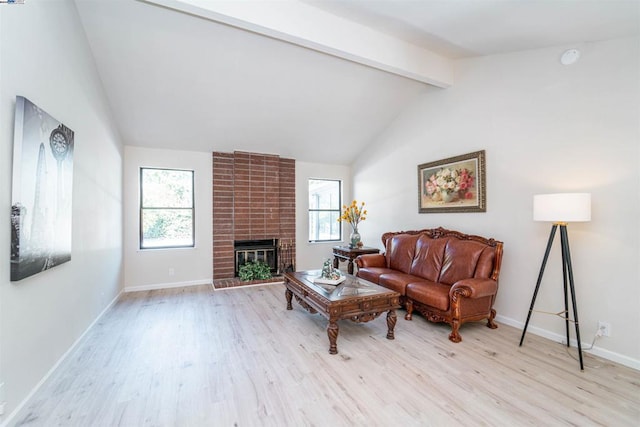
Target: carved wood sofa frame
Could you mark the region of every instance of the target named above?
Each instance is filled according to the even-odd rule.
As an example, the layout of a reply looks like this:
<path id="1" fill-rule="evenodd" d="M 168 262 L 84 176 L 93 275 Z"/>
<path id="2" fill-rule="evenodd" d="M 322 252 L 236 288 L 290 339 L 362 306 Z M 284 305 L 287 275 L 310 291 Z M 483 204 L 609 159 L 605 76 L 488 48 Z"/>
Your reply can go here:
<path id="1" fill-rule="evenodd" d="M 451 325 L 452 330 L 448 338 L 453 342 L 459 343 L 462 339 L 459 333 L 460 326 L 465 322 L 487 319 L 487 327 L 493 329 L 498 328 L 494 321 L 497 312 L 493 308 L 498 287 L 498 279 L 501 266 L 503 251 L 503 242 L 474 235 L 465 234 L 440 227 L 435 229 L 429 229 L 393 232 L 387 232 L 382 235 L 382 242 L 385 248 L 388 248 L 387 242 L 394 237 L 400 235 L 426 235 L 432 239 L 453 238 L 462 241 L 473 241 L 494 249 L 493 266 L 487 278 L 483 280 L 477 280 L 473 278 L 465 279 L 452 284 L 449 291 L 449 306 L 447 310 L 443 310 L 409 296 L 397 288 L 393 289 L 401 293 L 400 303 L 406 308 L 407 312 L 405 316 L 405 320 L 412 320 L 413 311 L 417 311 L 430 321 L 435 322 L 445 322 Z M 367 265 L 377 265 L 381 267 L 379 259 L 371 258 L 385 256 L 387 254 L 378 254 L 374 255 L 362 255 L 356 259 L 356 264 L 365 274 Z M 364 278 L 386 286 L 382 282 L 373 280 L 365 276 Z M 374 264 L 367 262 L 368 257 Z"/>

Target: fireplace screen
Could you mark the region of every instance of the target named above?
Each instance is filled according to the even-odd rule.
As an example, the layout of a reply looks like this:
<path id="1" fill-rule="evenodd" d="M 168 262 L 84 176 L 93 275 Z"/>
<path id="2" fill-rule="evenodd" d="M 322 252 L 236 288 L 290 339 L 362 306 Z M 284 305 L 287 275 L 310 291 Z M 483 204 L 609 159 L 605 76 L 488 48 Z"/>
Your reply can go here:
<path id="1" fill-rule="evenodd" d="M 255 261 L 260 261 L 266 263 L 270 268 L 273 275 L 278 273 L 277 247 L 278 243 L 278 239 L 264 239 L 262 240 L 240 240 L 234 242 L 235 264 L 235 276 L 238 277 L 240 267 L 247 263 Z"/>

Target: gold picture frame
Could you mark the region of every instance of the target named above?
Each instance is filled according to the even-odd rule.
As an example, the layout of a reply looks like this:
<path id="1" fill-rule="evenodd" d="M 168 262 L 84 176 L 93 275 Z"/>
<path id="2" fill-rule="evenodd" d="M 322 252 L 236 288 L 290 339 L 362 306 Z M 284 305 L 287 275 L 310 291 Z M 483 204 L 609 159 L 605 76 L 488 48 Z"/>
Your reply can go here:
<path id="1" fill-rule="evenodd" d="M 418 165 L 418 193 L 419 213 L 485 212 L 486 212 L 486 171 L 485 150 L 470 153 Z"/>

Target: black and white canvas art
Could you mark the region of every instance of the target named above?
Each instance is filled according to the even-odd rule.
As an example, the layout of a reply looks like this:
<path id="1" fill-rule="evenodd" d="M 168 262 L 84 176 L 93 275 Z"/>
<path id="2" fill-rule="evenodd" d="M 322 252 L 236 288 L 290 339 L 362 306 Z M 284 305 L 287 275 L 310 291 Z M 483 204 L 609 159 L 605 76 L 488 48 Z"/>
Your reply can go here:
<path id="1" fill-rule="evenodd" d="M 11 225 L 11 281 L 18 281 L 71 260 L 72 190 L 74 138 L 74 132 L 24 97 L 18 96 L 16 100 L 13 169 Z"/>

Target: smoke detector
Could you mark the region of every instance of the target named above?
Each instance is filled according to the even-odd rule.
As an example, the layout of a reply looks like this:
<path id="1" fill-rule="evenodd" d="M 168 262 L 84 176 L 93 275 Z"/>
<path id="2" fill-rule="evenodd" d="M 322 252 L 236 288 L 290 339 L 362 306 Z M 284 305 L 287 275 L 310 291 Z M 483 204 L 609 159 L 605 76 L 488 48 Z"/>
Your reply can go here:
<path id="1" fill-rule="evenodd" d="M 560 59 L 560 62 L 564 65 L 571 65 L 577 62 L 580 57 L 580 51 L 577 49 L 569 49 L 564 52 Z"/>

